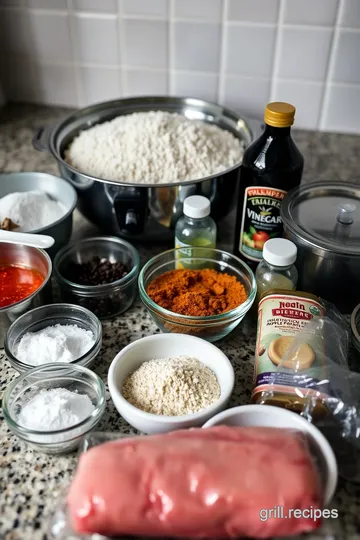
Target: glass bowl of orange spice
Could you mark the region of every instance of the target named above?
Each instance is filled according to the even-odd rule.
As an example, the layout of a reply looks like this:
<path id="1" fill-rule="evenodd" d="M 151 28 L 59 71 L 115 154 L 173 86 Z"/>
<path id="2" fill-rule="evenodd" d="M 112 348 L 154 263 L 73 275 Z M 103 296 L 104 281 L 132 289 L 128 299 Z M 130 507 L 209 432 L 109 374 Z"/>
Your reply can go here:
<path id="1" fill-rule="evenodd" d="M 159 328 L 164 332 L 191 334 L 213 342 L 221 339 L 230 333 L 242 320 L 253 304 L 256 294 L 256 282 L 253 272 L 245 263 L 231 254 L 217 249 L 194 247 L 187 247 L 169 250 L 154 257 L 145 264 L 139 275 L 139 288 L 140 298 Z"/>

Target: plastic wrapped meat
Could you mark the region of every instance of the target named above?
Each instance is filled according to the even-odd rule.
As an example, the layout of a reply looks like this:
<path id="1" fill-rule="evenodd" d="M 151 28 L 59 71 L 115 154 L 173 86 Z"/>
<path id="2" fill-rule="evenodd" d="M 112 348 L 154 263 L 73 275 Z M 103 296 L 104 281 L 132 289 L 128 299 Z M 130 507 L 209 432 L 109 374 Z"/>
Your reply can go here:
<path id="1" fill-rule="evenodd" d="M 223 538 L 246 537 L 261 538 L 294 534 L 313 530 L 321 525 L 321 520 L 295 517 L 264 520 L 264 509 L 272 509 L 276 505 L 282 506 L 284 515 L 291 509 L 322 509 L 322 501 L 320 480 L 303 435 L 274 428 L 220 427 L 179 431 L 164 435 L 129 438 L 103 444 L 93 448 L 81 456 L 77 470 L 68 494 L 68 507 L 72 526 L 77 533 L 98 533 L 109 536 L 121 534 L 197 538 Z"/>

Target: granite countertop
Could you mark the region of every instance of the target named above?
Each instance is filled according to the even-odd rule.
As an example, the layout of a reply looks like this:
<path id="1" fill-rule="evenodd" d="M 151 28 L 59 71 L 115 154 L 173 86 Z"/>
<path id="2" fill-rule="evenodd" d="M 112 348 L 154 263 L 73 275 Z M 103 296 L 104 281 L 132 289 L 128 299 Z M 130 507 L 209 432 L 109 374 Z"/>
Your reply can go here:
<path id="1" fill-rule="evenodd" d="M 49 538 L 46 534 L 49 516 L 56 506 L 58 497 L 63 493 L 70 481 L 77 459 L 77 453 L 64 456 L 49 456 L 29 450 L 22 442 L 10 433 L 0 411 L 0 538 L 4 540 L 37 540 Z M 35 128 L 48 122 L 54 122 L 68 111 L 62 109 L 36 106 L 12 105 L 0 110 L 0 171 L 43 171 L 58 174 L 56 163 L 49 154 L 34 151 L 31 141 Z M 326 180 L 359 181 L 360 137 L 355 136 L 301 131 L 294 131 L 294 137 L 305 158 L 304 181 Z M 103 323 L 103 346 L 93 369 L 105 382 L 109 365 L 116 353 L 130 342 L 159 331 L 138 298 L 130 310 L 115 320 Z M 236 384 L 231 406 L 249 403 L 252 384 L 255 323 L 251 318 L 246 318 L 232 334 L 217 344 L 232 361 L 236 374 Z M 340 525 L 346 538 L 360 538 L 360 487 L 340 479 L 333 507 L 338 509 L 340 517 L 336 524 L 336 529 Z M 99 426 L 99 430 L 132 433 L 132 429 L 117 413 L 107 392 L 107 405 L 106 412 Z M 101 233 L 75 211 L 73 239 Z M 234 216 L 230 215 L 219 226 L 219 245 L 225 249 L 231 249 Z M 17 374 L 9 365 L 0 348 L 0 395 Z M 165 248 L 157 246 L 153 247 L 139 245 L 139 249 L 143 260 Z"/>

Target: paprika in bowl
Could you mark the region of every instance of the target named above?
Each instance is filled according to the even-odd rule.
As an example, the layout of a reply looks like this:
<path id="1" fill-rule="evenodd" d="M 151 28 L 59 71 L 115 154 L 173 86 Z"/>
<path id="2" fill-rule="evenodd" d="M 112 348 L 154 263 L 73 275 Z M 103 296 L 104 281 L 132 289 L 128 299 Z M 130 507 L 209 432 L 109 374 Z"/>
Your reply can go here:
<path id="1" fill-rule="evenodd" d="M 159 328 L 164 332 L 181 333 L 195 335 L 211 342 L 221 339 L 230 333 L 241 321 L 252 305 L 256 295 L 256 283 L 254 275 L 250 268 L 238 258 L 224 251 L 209 248 L 188 247 L 169 250 L 154 257 L 146 263 L 139 275 L 139 288 L 140 298 Z"/>
<path id="2" fill-rule="evenodd" d="M 52 266 L 50 258 L 45 251 L 32 247 L 22 245 L 6 243 L 0 243 L 0 347 L 3 347 L 3 343 L 6 332 L 12 322 L 27 311 L 45 304 L 51 302 L 51 289 L 50 278 L 52 270 Z"/>

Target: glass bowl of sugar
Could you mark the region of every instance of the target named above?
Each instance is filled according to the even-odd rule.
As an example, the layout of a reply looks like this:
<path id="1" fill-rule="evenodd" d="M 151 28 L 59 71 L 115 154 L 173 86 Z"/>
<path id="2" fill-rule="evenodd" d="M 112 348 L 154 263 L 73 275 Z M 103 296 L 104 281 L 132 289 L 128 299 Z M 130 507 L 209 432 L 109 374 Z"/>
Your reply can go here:
<path id="1" fill-rule="evenodd" d="M 47 364 L 39 367 L 33 368 L 12 381 L 5 391 L 2 402 L 4 417 L 11 431 L 35 450 L 49 454 L 67 453 L 73 451 L 81 442 L 84 435 L 93 430 L 100 420 L 104 412 L 106 404 L 106 396 L 104 383 L 94 372 L 82 366 L 65 363 L 51 365 Z"/>
<path id="2" fill-rule="evenodd" d="M 31 310 L 14 321 L 7 331 L 4 342 L 5 354 L 13 368 L 22 373 L 40 365 L 60 363 L 67 363 L 88 367 L 93 364 L 101 349 L 102 337 L 102 328 L 101 323 L 95 314 L 83 307 L 71 304 L 59 303 L 44 306 Z"/>

